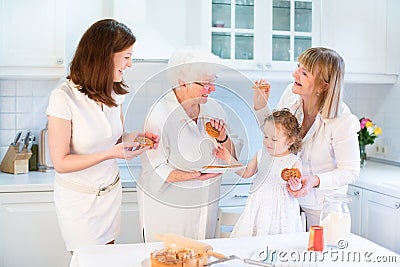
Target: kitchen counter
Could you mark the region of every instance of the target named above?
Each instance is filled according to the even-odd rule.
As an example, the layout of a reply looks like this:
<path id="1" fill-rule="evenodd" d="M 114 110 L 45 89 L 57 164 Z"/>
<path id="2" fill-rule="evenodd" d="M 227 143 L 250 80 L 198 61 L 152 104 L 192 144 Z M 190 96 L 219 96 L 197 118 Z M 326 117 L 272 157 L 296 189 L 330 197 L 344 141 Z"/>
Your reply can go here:
<path id="1" fill-rule="evenodd" d="M 23 192 L 40 192 L 53 191 L 54 177 L 55 170 L 48 170 L 45 172 L 40 172 L 34 171 L 24 174 L 11 174 L 0 172 L 0 193 Z M 133 178 L 133 174 L 136 178 L 140 171 L 140 166 L 131 166 L 130 168 L 126 167 L 120 167 L 120 173 L 122 185 L 124 191 L 136 191 L 136 183 Z"/>
<path id="2" fill-rule="evenodd" d="M 31 172 L 24 174 L 17 174 L 17 175 L 0 172 L 0 193 L 9 192 L 34 192 L 53 191 L 54 177 L 54 170 L 48 170 L 45 172 Z M 122 186 L 125 191 L 136 191 L 136 180 L 139 175 L 141 169 L 140 165 L 134 165 L 130 166 L 120 166 L 120 171 Z M 240 177 L 230 172 L 229 175 L 224 175 L 223 180 L 223 184 L 233 185 L 239 183 L 244 184 L 251 183 L 251 179 L 240 179 Z"/>
<path id="3" fill-rule="evenodd" d="M 382 266 L 398 266 L 400 256 L 382 247 L 359 236 L 354 235 L 350 235 L 348 239 L 343 242 L 342 248 L 326 248 L 323 253 L 307 252 L 307 246 L 310 233 L 302 232 L 297 233 L 241 238 L 208 239 L 201 242 L 211 246 L 215 252 L 221 253 L 225 255 L 237 255 L 240 259 L 248 258 L 258 261 L 266 259 L 268 254 L 275 267 L 292 266 L 292 267 L 301 266 L 357 266 L 361 267 L 369 266 L 373 267 Z M 139 267 L 150 266 L 149 257 L 150 253 L 164 247 L 160 241 L 155 243 L 128 244 L 108 245 L 96 245 L 83 247 L 75 251 L 72 258 L 70 266 L 73 267 L 102 267 L 100 266 Z M 235 266 L 239 267 L 248 266 L 256 266 L 247 264 L 237 258 L 228 262 L 217 264 L 214 266 Z M 210 261 L 216 260 L 210 257 Z"/>
<path id="4" fill-rule="evenodd" d="M 371 161 L 368 161 L 365 167 L 361 169 L 359 178 L 352 184 L 359 187 L 391 196 L 396 197 L 400 197 L 400 167 L 380 163 Z"/>
<path id="5" fill-rule="evenodd" d="M 357 186 L 373 191 L 396 197 L 400 196 L 400 167 L 369 161 L 368 160 L 367 166 L 361 169 L 359 178 L 353 185 Z M 26 174 L 22 174 L 14 175 L 0 172 L 0 193 L 4 192 L 53 191 L 54 174 L 54 170 L 49 170 L 46 172 L 30 172 Z M 136 182 L 133 177 L 137 178 L 140 171 L 140 165 L 128 166 L 120 166 L 121 179 L 124 190 L 130 190 L 135 191 Z M 224 175 L 222 183 L 231 185 L 238 184 L 250 183 L 252 179 L 240 179 L 236 174 L 228 173 Z"/>

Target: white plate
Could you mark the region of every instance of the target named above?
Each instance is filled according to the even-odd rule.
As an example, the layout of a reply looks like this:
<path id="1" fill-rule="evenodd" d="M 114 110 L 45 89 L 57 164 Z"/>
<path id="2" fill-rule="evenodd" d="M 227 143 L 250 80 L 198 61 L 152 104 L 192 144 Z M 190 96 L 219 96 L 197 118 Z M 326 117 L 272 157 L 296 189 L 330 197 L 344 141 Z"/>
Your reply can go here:
<path id="1" fill-rule="evenodd" d="M 217 165 L 222 167 L 218 168 L 216 167 L 214 168 L 202 168 L 200 171 L 203 173 L 224 173 L 228 171 L 232 171 L 235 172 L 239 170 L 243 169 L 247 166 L 241 166 L 233 165 L 235 166 L 225 165 Z"/>

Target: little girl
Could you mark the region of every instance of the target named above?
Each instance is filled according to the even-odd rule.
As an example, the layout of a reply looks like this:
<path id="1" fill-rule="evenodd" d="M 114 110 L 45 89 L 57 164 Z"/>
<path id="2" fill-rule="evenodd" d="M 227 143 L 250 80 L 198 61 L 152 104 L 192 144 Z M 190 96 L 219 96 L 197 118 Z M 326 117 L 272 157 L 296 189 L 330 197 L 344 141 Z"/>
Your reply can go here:
<path id="1" fill-rule="evenodd" d="M 296 118 L 292 115 L 288 109 L 282 109 L 284 110 L 274 111 L 271 115 L 267 116 L 264 122 L 264 136 L 263 147 L 253 158 L 248 164 L 244 170 L 237 171 L 238 175 L 244 178 L 249 178 L 257 173 L 249 193 L 249 197 L 244 210 L 234 228 L 231 237 L 244 237 L 286 233 L 302 231 L 299 203 L 296 198 L 289 195 L 287 188 L 289 186 L 293 189 L 298 190 L 301 186 L 301 180 L 292 176 L 286 183 L 281 177 L 281 171 L 286 168 L 298 168 L 301 172 L 301 163 L 300 158 L 293 154 L 298 152 L 301 146 L 301 142 L 300 127 Z M 227 150 L 222 147 L 220 147 L 215 150 L 216 157 L 220 158 L 231 164 L 240 164 L 237 160 L 233 158 Z"/>

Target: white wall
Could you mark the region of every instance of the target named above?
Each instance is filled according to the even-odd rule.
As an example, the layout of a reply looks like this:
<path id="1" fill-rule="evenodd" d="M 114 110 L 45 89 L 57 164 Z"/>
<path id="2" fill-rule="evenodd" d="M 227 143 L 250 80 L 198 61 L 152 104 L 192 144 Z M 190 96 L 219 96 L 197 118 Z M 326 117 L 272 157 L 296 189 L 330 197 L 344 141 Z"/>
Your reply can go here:
<path id="1" fill-rule="evenodd" d="M 0 158 L 2 159 L 8 146 L 11 142 L 15 133 L 19 129 L 31 129 L 37 137 L 41 129 L 45 127 L 46 121 L 45 110 L 47 106 L 49 94 L 59 82 L 59 80 L 0 80 Z M 377 154 L 373 146 L 367 146 L 368 155 L 393 161 L 400 162 L 400 141 L 398 137 L 400 130 L 399 116 L 400 112 L 400 84 L 393 85 L 345 84 L 344 100 L 358 117 L 364 116 L 369 117 L 383 129 L 383 134 L 376 139 L 376 144 L 386 146 L 386 154 Z M 126 111 L 135 93 L 151 75 L 164 68 L 163 64 L 140 63 L 135 65 L 126 74 L 131 93 L 127 96 L 124 107 Z M 151 104 L 148 100 L 154 100 L 166 90 L 163 84 L 151 83 L 146 86 L 146 92 L 133 102 L 137 111 L 137 117 L 143 119 L 147 109 Z M 290 76 L 287 81 L 277 82 L 272 82 L 272 89 L 270 101 L 270 106 L 274 107 L 279 99 L 280 95 L 290 81 Z M 244 90 L 241 95 L 247 102 L 251 104 L 251 91 L 247 83 L 233 85 Z M 127 121 L 127 127 L 131 130 L 136 129 L 141 125 L 140 121 L 131 122 Z M 249 134 L 252 140 L 258 140 L 257 129 L 250 129 Z M 258 145 L 253 143 L 253 147 L 242 156 L 250 155 L 255 152 Z M 240 128 L 239 122 L 234 120 L 232 127 L 233 131 Z M 226 103 L 232 103 L 235 98 L 225 98 Z M 215 96 L 219 98 L 225 97 L 220 93 Z M 242 116 L 249 116 L 249 120 L 253 119 L 248 113 Z M 239 129 L 235 132 L 244 135 Z M 243 104 L 238 105 L 243 109 Z"/>

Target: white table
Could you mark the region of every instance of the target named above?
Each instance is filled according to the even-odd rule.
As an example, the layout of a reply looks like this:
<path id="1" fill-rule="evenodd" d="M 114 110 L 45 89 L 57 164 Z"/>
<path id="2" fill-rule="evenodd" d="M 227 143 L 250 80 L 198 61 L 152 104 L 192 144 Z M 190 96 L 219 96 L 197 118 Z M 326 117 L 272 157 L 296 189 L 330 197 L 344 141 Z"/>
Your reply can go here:
<path id="1" fill-rule="evenodd" d="M 212 246 L 214 251 L 222 253 L 228 256 L 233 254 L 243 258 L 259 259 L 258 254 L 262 251 L 267 249 L 270 253 L 274 251 L 276 256 L 275 266 L 381 266 L 400 266 L 400 256 L 384 248 L 361 237 L 352 234 L 347 241 L 347 248 L 342 249 L 334 248 L 336 249 L 328 248 L 323 253 L 307 252 L 308 241 L 309 233 L 302 233 L 274 235 L 259 237 L 232 239 L 212 239 L 203 241 Z M 71 267 L 108 267 L 112 266 L 125 267 L 135 267 L 148 266 L 148 264 L 144 264 L 152 251 L 163 248 L 163 243 L 148 243 L 144 244 L 131 244 L 88 246 L 75 251 L 71 261 Z M 211 265 L 216 267 L 229 266 L 255 266 L 246 264 L 239 260 L 232 260 L 222 263 Z M 215 260 L 210 257 L 210 261 Z"/>

